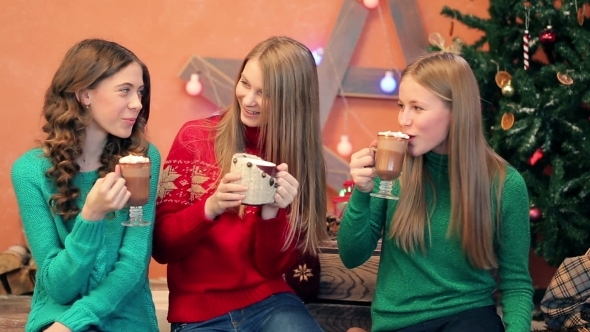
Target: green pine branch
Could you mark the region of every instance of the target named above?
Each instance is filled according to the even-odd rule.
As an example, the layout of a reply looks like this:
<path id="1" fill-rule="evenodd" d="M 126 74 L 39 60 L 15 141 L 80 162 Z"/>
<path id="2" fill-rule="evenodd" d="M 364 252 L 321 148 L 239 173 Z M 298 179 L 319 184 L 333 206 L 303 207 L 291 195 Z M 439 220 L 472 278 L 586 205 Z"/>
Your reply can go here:
<path id="1" fill-rule="evenodd" d="M 506 0 L 491 0 L 487 19 L 464 14 L 459 10 L 444 6 L 441 12 L 443 16 L 457 21 L 472 29 L 483 32 L 483 36 L 470 45 L 463 44 L 462 55 L 470 64 L 478 81 L 481 93 L 484 128 L 490 146 L 513 166 L 519 170 L 526 182 L 531 203 L 542 211 L 541 220 L 531 220 L 532 246 L 535 251 L 553 265 L 558 265 L 564 258 L 583 254 L 590 246 L 590 141 L 590 19 L 580 26 L 576 18 L 575 2 L 562 2 L 561 8 L 554 8 L 553 1 L 545 0 L 529 2 L 530 6 L 526 9 L 522 1 Z M 507 71 L 512 77 L 511 84 L 515 91 L 513 97 L 505 96 L 495 80 L 497 71 Z M 527 25 L 527 14 L 532 19 L 528 20 L 530 67 L 525 71 L 524 66 L 523 34 Z M 501 118 L 506 113 L 513 113 L 515 120 L 513 127 L 506 129 L 501 127 Z M 555 33 L 557 37 L 555 44 L 541 44 L 541 34 L 548 31 Z M 530 159 L 537 149 L 542 149 L 542 158 L 532 165 Z M 559 81 L 565 73 L 573 80 L 573 84 L 567 85 Z M 430 50 L 438 50 L 437 45 L 431 45 Z M 578 7 L 586 1 L 579 0 Z"/>

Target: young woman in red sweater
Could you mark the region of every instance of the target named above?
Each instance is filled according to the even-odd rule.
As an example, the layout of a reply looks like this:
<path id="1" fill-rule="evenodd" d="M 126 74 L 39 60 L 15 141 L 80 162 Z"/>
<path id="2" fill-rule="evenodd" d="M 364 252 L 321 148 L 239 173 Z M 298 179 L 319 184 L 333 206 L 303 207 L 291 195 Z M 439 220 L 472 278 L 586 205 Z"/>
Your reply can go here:
<path id="1" fill-rule="evenodd" d="M 186 123 L 177 134 L 164 165 L 157 204 L 153 256 L 158 262 L 166 264 L 170 297 L 168 319 L 174 332 L 201 331 L 322 331 L 283 277 L 297 259 L 297 251 L 316 253 L 319 244 L 325 237 L 326 200 L 325 173 L 319 116 L 319 92 L 316 65 L 309 49 L 295 40 L 285 37 L 273 37 L 255 46 L 244 60 L 235 87 L 235 97 L 231 106 L 221 115 Z M 274 203 L 260 206 L 246 206 L 241 204 L 246 187 L 234 183 L 240 175 L 229 173 L 233 154 L 240 152 L 252 154 L 277 164 L 277 189 Z"/>

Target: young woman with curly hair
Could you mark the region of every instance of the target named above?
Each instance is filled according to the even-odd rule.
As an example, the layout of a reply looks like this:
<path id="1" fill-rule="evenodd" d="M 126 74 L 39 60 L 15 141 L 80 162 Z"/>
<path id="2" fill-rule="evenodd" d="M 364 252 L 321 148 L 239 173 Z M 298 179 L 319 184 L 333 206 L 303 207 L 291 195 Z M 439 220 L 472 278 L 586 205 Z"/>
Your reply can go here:
<path id="1" fill-rule="evenodd" d="M 120 223 L 128 219 L 128 210 L 124 207 L 131 195 L 117 165 L 119 158 L 130 154 L 150 157 L 152 164 L 150 188 L 152 200 L 145 206 L 144 219 L 154 220 L 155 199 L 160 163 L 159 151 L 146 140 L 145 131 L 150 109 L 150 81 L 148 69 L 131 51 L 113 42 L 97 39 L 80 41 L 67 52 L 46 93 L 43 112 L 46 122 L 43 127 L 46 136 L 39 147 L 26 152 L 12 166 L 12 179 L 26 236 L 38 268 L 34 293 L 25 331 L 158 331 L 157 323 L 147 275 L 151 252 L 152 227 L 125 227 Z"/>

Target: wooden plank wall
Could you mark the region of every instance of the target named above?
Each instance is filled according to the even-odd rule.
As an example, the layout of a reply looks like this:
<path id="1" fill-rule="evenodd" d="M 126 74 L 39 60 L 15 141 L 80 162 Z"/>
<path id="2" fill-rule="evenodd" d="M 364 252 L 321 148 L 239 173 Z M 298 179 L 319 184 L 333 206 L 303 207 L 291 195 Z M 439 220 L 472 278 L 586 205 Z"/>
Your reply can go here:
<path id="1" fill-rule="evenodd" d="M 324 53 L 322 61 L 318 68 L 320 99 L 320 122 L 322 130 L 325 126 L 333 105 L 335 98 L 340 91 L 342 80 L 346 72 L 368 15 L 368 10 L 363 6 L 358 4 L 358 0 L 344 0 L 343 4 L 336 23 L 326 47 L 324 47 Z"/>
<path id="2" fill-rule="evenodd" d="M 364 302 L 370 304 L 373 298 L 376 282 L 376 277 L 379 261 L 379 256 L 372 256 L 365 264 L 353 269 L 349 269 L 344 266 L 338 254 L 320 254 L 321 273 L 320 284 L 320 292 L 318 297 L 320 300 Z"/>
<path id="3" fill-rule="evenodd" d="M 349 305 L 333 304 L 326 304 L 313 303 L 307 304 L 307 308 L 315 319 L 326 332 L 345 332 L 352 327 L 359 327 L 364 329 L 369 332 L 371 328 L 370 307 L 368 306 Z"/>
<path id="4" fill-rule="evenodd" d="M 336 242 L 331 242 L 328 246 L 324 247 L 319 257 L 321 266 L 320 287 L 318 298 L 314 303 L 308 303 L 307 307 L 318 322 L 326 332 L 343 332 L 352 327 L 359 327 L 371 331 L 370 307 L 374 294 L 380 251 L 380 245 L 374 252 L 372 257 L 362 265 L 353 269 L 349 269 L 344 266 L 338 254 Z"/>

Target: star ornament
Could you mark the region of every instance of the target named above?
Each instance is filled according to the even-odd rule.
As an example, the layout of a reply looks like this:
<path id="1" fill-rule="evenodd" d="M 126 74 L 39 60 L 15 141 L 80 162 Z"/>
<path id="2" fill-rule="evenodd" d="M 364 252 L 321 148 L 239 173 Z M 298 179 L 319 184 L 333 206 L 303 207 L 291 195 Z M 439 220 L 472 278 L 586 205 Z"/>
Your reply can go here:
<path id="1" fill-rule="evenodd" d="M 308 281 L 308 277 L 313 277 L 312 270 L 307 268 L 306 264 L 302 264 L 304 265 L 299 265 L 298 268 L 294 269 L 294 278 L 299 278 L 300 282 L 304 281 Z"/>
<path id="2" fill-rule="evenodd" d="M 381 89 L 379 83 L 386 72 L 396 68 L 371 68 L 351 67 L 350 63 L 370 13 L 361 0 L 343 0 L 335 27 L 323 50 L 324 61 L 329 60 L 330 65 L 321 65 L 317 67 L 320 89 L 320 125 L 322 129 L 330 126 L 329 116 L 333 109 L 334 102 L 341 96 L 387 99 L 397 100 L 397 91 L 386 92 Z M 192 54 L 179 76 L 185 82 L 189 82 L 192 74 L 206 73 L 199 77 L 202 85 L 200 96 L 212 102 L 220 109 L 231 103 L 234 93 L 234 80 L 240 68 L 243 59 L 207 58 Z M 398 38 L 406 64 L 422 54 L 428 41 L 416 1 L 384 0 L 380 3 L 386 2 L 396 31 L 404 31 L 404 35 L 411 36 L 410 38 Z M 348 180 L 349 164 L 329 148 L 324 145 L 324 154 L 328 171 L 326 178 L 327 185 L 334 190 L 339 190 L 342 183 Z M 457 53 L 462 43 L 455 39 L 450 47 Z M 377 84 L 366 84 L 374 80 Z M 383 24 L 383 15 L 379 15 Z M 391 65 L 395 61 L 391 58 Z M 373 4 L 377 0 L 371 0 Z"/>

